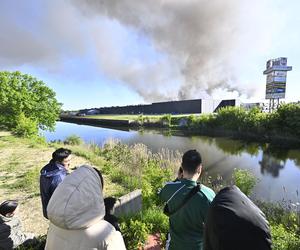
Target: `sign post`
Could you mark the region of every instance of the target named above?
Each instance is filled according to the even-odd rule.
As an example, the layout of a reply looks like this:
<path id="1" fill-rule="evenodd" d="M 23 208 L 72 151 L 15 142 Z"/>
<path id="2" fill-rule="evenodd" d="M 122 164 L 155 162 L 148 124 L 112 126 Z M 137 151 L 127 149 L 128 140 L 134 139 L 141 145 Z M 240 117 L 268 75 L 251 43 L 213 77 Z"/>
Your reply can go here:
<path id="1" fill-rule="evenodd" d="M 267 75 L 266 82 L 266 99 L 270 99 L 269 106 L 269 112 L 273 112 L 272 111 L 277 109 L 279 105 L 279 100 L 285 98 L 286 86 L 287 71 L 291 71 L 292 67 L 291 66 L 287 66 L 287 58 L 283 57 L 282 57 L 274 59 L 268 60 L 266 66 L 266 70 L 262 73 L 266 75 Z"/>

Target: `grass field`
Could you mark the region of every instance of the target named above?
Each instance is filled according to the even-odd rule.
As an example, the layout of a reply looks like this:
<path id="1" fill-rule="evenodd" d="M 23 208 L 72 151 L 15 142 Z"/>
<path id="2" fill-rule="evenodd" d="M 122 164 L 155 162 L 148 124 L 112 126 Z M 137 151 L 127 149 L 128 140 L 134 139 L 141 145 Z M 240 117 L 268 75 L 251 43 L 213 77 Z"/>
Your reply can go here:
<path id="1" fill-rule="evenodd" d="M 60 147 L 64 145 L 51 145 L 39 143 L 26 139 L 16 138 L 9 133 L 0 131 L 0 202 L 7 199 L 17 199 L 19 202 L 19 207 L 18 216 L 21 220 L 24 228 L 26 232 L 31 232 L 37 235 L 42 235 L 46 234 L 48 226 L 48 221 L 42 216 L 42 209 L 39 192 L 39 171 L 51 158 L 52 153 L 55 149 L 55 147 Z M 85 164 L 92 164 L 88 159 L 88 150 L 83 147 L 69 145 L 64 147 L 70 148 L 75 153 L 72 158 L 71 164 L 71 168 Z M 108 176 L 104 175 L 105 184 L 104 189 L 104 195 L 106 196 L 122 194 L 124 188 L 116 183 L 112 183 Z M 94 159 L 93 165 L 100 169 L 101 169 L 103 161 L 99 156 L 99 159 Z"/>

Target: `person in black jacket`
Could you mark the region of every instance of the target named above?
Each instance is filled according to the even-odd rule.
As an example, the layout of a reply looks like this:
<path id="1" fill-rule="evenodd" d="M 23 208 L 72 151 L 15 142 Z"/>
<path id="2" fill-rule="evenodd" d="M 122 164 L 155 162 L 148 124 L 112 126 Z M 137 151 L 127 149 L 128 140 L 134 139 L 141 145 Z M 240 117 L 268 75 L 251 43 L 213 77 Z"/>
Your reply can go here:
<path id="1" fill-rule="evenodd" d="M 114 206 L 117 200 L 113 197 L 108 197 L 104 199 L 105 209 L 105 213 L 104 220 L 105 220 L 114 226 L 117 231 L 121 232 L 118 221 L 119 219 L 114 215 L 113 214 L 114 210 Z"/>
<path id="2" fill-rule="evenodd" d="M 204 243 L 204 250 L 272 250 L 271 244 L 272 245 L 269 225 L 262 211 L 243 193 L 242 193 L 238 187 L 233 186 L 231 187 L 227 187 L 221 190 L 215 197 L 209 209 L 205 226 Z"/>
<path id="3" fill-rule="evenodd" d="M 68 173 L 68 168 L 70 164 L 71 156 L 71 150 L 63 148 L 59 148 L 52 154 L 52 158 L 48 164 L 41 169 L 40 174 L 40 191 L 42 203 L 44 217 L 48 219 L 47 214 L 47 206 L 50 199 L 57 186 L 61 183 Z"/>

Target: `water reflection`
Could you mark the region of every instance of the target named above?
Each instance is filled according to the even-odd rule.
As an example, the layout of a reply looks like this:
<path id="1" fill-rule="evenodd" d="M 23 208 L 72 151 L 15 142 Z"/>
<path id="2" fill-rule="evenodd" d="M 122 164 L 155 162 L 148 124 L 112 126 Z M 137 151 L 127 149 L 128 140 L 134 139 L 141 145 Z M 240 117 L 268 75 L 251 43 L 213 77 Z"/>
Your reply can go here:
<path id="1" fill-rule="evenodd" d="M 285 164 L 285 162 L 272 156 L 268 151 L 264 151 L 263 154 L 262 160 L 258 163 L 261 165 L 261 173 L 263 174 L 268 173 L 272 175 L 272 176 L 276 178 L 279 177 L 279 171 L 284 168 Z"/>
<path id="2" fill-rule="evenodd" d="M 131 130 L 127 131 L 82 125 L 71 124 L 59 122 L 56 127 L 56 131 L 52 133 L 48 132 L 45 135 L 48 141 L 55 140 L 63 140 L 68 136 L 72 134 L 76 134 L 82 138 L 85 142 L 92 142 L 101 146 L 109 139 L 114 138 L 119 140 L 123 143 L 130 145 L 137 143 L 142 143 L 155 153 L 164 148 L 174 151 L 177 150 L 182 153 L 189 149 L 196 149 L 200 151 L 203 157 L 203 166 L 207 176 L 211 176 L 213 184 L 217 181 L 219 175 L 225 182 L 230 182 L 234 168 L 247 169 L 257 176 L 259 180 L 255 188 L 255 197 L 269 201 L 283 200 L 282 198 L 299 202 L 299 195 L 296 196 L 296 190 L 300 190 L 300 150 L 285 150 L 272 147 L 268 144 L 261 144 L 229 139 L 227 138 L 189 135 L 188 133 L 179 132 L 175 132 L 171 130 Z M 287 192 L 282 191 L 284 186 Z"/>

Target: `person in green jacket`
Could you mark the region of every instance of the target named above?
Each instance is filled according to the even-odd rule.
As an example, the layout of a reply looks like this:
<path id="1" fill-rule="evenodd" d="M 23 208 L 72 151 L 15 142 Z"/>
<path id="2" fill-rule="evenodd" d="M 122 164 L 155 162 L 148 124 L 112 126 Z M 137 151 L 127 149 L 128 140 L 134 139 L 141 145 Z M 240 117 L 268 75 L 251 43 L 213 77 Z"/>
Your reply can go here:
<path id="1" fill-rule="evenodd" d="M 169 216 L 170 232 L 166 247 L 167 250 L 180 250 L 184 249 L 195 250 L 201 250 L 203 245 L 203 235 L 205 222 L 207 215 L 208 209 L 215 195 L 214 191 L 207 187 L 201 184 L 198 186 L 197 181 L 201 175 L 202 167 L 202 161 L 200 153 L 196 150 L 190 150 L 185 152 L 182 159 L 183 178 L 173 182 L 169 182 L 160 190 L 158 194 L 161 200 L 167 203 L 166 204 Z M 192 190 L 196 190 L 196 192 L 191 195 Z"/>

